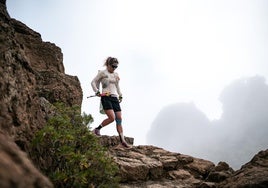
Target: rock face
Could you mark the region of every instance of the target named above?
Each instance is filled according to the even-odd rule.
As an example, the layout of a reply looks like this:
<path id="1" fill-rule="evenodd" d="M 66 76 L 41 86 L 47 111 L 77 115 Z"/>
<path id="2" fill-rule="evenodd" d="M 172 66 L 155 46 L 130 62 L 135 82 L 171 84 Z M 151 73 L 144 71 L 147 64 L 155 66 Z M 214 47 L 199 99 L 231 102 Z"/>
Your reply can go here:
<path id="1" fill-rule="evenodd" d="M 30 161 L 27 157 L 25 153 L 20 150 L 13 140 L 6 136 L 2 133 L 0 133 L 0 188 L 11 188 L 15 187 L 28 188 L 40 187 L 45 188 L 49 188 L 53 187 L 52 183 L 37 170 Z"/>
<path id="2" fill-rule="evenodd" d="M 35 131 L 43 127 L 51 112 L 50 104 L 56 102 L 63 102 L 68 105 L 77 105 L 81 106 L 82 98 L 82 90 L 78 78 L 73 76 L 66 75 L 64 72 L 63 59 L 63 55 L 60 48 L 51 43 L 42 41 L 40 34 L 32 30 L 22 23 L 14 19 L 10 18 L 6 8 L 6 0 L 0 0 L 0 133 L 0 156 L 1 160 L 0 165 L 0 187 L 54 187 L 47 178 L 41 175 L 27 158 L 27 155 L 20 150 L 28 151 L 28 145 Z"/>
<path id="3" fill-rule="evenodd" d="M 27 151 L 27 143 L 33 133 L 44 125 L 49 114 L 49 110 L 46 103 L 63 102 L 69 105 L 77 105 L 81 106 L 82 98 L 82 92 L 80 83 L 77 77 L 66 75 L 64 72 L 63 59 L 63 55 L 60 48 L 51 43 L 42 41 L 40 34 L 32 30 L 22 23 L 16 20 L 10 18 L 6 10 L 5 1 L 2 0 L 0 6 L 0 63 L 0 121 L 0 129 L 8 135 L 12 136 L 17 144 L 24 150 Z"/>

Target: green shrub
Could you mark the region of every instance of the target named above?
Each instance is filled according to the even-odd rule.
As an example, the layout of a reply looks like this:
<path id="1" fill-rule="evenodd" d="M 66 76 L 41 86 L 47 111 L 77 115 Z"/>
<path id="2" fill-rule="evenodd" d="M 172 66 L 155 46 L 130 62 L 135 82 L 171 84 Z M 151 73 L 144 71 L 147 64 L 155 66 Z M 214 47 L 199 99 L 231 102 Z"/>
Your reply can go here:
<path id="1" fill-rule="evenodd" d="M 58 110 L 57 115 L 51 118 L 43 129 L 36 133 L 31 146 L 31 158 L 44 174 L 48 176 L 54 184 L 55 187 L 62 187 L 66 188 L 71 187 L 118 187 L 119 178 L 116 175 L 118 171 L 118 167 L 108 155 L 107 149 L 100 145 L 97 139 L 89 130 L 87 124 L 93 121 L 93 118 L 89 115 L 83 114 L 83 116 L 80 115 L 80 109 L 77 107 L 66 107 L 62 104 L 56 104 L 57 110 Z"/>

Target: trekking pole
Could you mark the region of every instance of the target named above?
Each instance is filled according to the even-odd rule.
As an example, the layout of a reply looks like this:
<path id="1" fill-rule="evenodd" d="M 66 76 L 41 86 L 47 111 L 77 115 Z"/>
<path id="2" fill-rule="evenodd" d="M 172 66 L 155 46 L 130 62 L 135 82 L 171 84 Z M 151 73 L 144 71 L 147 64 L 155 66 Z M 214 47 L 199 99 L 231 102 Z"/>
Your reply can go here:
<path id="1" fill-rule="evenodd" d="M 97 97 L 97 95 L 90 95 L 92 96 L 88 96 L 87 98 Z"/>
<path id="2" fill-rule="evenodd" d="M 105 96 L 109 96 L 109 93 L 103 93 L 99 95 L 94 94 L 96 95 L 87 96 L 89 97 L 86 98 L 98 97 Z"/>

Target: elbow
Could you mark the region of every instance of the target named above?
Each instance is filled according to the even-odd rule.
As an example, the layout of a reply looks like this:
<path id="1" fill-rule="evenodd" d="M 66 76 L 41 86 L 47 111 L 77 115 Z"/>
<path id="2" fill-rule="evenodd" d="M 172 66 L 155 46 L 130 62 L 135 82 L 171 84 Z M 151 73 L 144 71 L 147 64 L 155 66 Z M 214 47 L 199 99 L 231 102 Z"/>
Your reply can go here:
<path id="1" fill-rule="evenodd" d="M 96 92 L 95 89 L 96 91 L 96 87 L 94 81 L 92 81 L 91 84 L 92 89 Z"/>

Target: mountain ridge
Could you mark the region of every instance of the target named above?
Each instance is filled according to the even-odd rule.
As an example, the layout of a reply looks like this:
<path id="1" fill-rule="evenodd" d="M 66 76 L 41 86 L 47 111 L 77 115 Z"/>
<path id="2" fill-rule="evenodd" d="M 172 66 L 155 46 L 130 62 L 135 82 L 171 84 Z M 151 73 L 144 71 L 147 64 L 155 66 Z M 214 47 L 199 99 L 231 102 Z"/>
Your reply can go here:
<path id="1" fill-rule="evenodd" d="M 34 31 L 22 23 L 14 19 L 9 16 L 6 7 L 6 0 L 0 0 L 0 73 L 0 146 L 0 170 L 0 183 L 0 187 L 54 187 L 49 179 L 43 175 L 33 164 L 27 154 L 34 132 L 42 128 L 53 114 L 50 106 L 55 102 L 62 102 L 68 106 L 81 105 L 83 96 L 82 89 L 78 77 L 65 74 L 63 60 L 63 55 L 60 48 L 54 44 L 49 42 L 43 42 L 40 34 Z M 125 187 L 238 187 L 247 187 L 251 186 L 260 187 L 267 185 L 268 169 L 268 150 L 259 152 L 250 162 L 246 164 L 239 170 L 235 172 L 226 162 L 221 162 L 217 165 L 207 160 L 197 158 L 183 154 L 171 152 L 155 146 L 133 146 L 129 149 L 120 148 L 118 137 L 112 136 L 103 136 L 99 139 L 103 146 L 107 147 L 110 155 L 112 156 L 119 167 L 119 174 L 121 178 L 121 182 L 120 186 Z M 127 137 L 126 140 L 133 145 L 135 139 Z"/>

